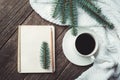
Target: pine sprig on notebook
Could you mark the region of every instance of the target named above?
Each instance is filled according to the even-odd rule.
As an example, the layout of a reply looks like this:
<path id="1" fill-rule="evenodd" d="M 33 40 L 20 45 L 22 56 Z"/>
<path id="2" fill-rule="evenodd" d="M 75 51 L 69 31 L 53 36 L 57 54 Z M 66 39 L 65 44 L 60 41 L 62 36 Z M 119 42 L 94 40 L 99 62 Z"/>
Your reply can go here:
<path id="1" fill-rule="evenodd" d="M 50 54 L 49 47 L 47 42 L 43 42 L 41 46 L 41 50 L 40 48 L 41 52 L 41 57 L 40 55 L 41 59 L 40 57 L 41 61 L 40 59 L 43 70 L 44 69 L 49 69 L 50 65 Z"/>

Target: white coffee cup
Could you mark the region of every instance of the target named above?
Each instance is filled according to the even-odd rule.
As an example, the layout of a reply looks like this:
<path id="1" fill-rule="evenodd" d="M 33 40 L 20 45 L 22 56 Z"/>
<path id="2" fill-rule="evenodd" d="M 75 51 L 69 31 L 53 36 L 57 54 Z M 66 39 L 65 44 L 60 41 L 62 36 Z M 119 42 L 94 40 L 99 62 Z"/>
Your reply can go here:
<path id="1" fill-rule="evenodd" d="M 97 53 L 98 47 L 98 42 L 97 37 L 95 32 L 89 29 L 83 28 L 82 27 L 81 32 L 80 30 L 75 38 L 74 43 L 74 48 L 76 49 L 74 49 L 78 55 L 85 57 L 89 57 L 95 55 L 93 54 Z M 94 40 L 95 44 L 93 50 L 89 53 L 88 54 L 82 53 L 79 51 L 78 50 L 76 46 L 76 42 L 77 38 L 81 36 L 81 35 L 85 35 L 83 34 L 87 34 Z M 87 46 L 87 43 L 86 44 Z M 82 47 L 82 44 L 81 45 Z M 88 47 L 89 47 L 89 46 L 88 45 Z"/>

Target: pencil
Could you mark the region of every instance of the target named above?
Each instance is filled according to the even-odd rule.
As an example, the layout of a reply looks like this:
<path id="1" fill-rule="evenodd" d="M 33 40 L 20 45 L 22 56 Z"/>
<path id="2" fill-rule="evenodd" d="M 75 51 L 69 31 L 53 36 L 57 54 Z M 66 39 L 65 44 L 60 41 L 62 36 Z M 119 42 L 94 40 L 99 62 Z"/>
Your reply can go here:
<path id="1" fill-rule="evenodd" d="M 53 29 L 51 27 L 51 48 L 52 60 L 52 70 L 54 73 L 54 56 L 53 53 L 54 55 L 53 50 Z"/>

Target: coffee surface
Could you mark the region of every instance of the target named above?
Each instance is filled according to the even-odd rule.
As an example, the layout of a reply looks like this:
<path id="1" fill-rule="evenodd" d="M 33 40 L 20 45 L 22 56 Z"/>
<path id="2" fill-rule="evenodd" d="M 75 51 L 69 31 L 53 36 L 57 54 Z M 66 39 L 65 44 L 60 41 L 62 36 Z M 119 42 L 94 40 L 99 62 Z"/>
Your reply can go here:
<path id="1" fill-rule="evenodd" d="M 79 35 L 76 40 L 75 44 L 76 48 L 78 51 L 79 52 L 84 55 L 88 55 L 89 54 L 94 50 L 95 46 L 95 41 L 93 37 L 89 34 L 88 33 L 84 33 L 80 35 Z"/>

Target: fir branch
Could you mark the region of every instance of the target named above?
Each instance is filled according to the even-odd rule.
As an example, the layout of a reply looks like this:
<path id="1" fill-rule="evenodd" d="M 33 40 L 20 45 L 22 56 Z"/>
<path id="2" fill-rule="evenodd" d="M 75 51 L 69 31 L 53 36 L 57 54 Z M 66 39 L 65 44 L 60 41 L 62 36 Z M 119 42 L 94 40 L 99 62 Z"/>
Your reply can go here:
<path id="1" fill-rule="evenodd" d="M 75 37 L 77 35 L 77 31 L 76 27 L 78 26 L 78 14 L 76 4 L 76 0 L 69 0 L 70 6 L 70 13 L 71 23 L 70 27 L 72 27 L 72 33 Z"/>
<path id="2" fill-rule="evenodd" d="M 41 64 L 43 69 L 49 69 L 50 65 L 50 53 L 49 49 L 48 44 L 47 42 L 43 42 L 41 46 L 41 50 L 40 48 L 41 52 L 41 59 L 40 57 Z"/>
<path id="3" fill-rule="evenodd" d="M 55 18 L 59 15 L 62 7 L 61 4 L 63 3 L 62 0 L 58 0 L 55 2 L 56 4 L 53 15 L 52 17 Z"/>
<path id="4" fill-rule="evenodd" d="M 67 15 L 68 17 L 67 12 L 68 10 L 69 12 L 68 7 L 68 0 L 63 0 L 63 4 L 62 13 L 61 12 L 62 16 L 62 23 L 65 24 L 67 20 Z"/>
<path id="5" fill-rule="evenodd" d="M 59 17 L 61 21 L 61 23 L 65 24 L 68 18 L 68 15 L 67 14 L 69 10 L 68 9 L 68 0 L 57 0 L 59 1 L 55 3 L 57 3 L 54 10 L 53 16 L 51 17 L 56 18 L 59 16 Z"/>
<path id="6" fill-rule="evenodd" d="M 78 32 L 77 28 L 75 26 L 71 27 L 72 29 L 72 35 L 76 36 Z"/>
<path id="7" fill-rule="evenodd" d="M 89 0 L 82 0 L 87 7 L 94 11 L 94 12 L 99 13 L 101 12 L 101 9 L 99 8 Z M 81 0 L 77 0 L 79 1 Z"/>
<path id="8" fill-rule="evenodd" d="M 68 25 L 71 25 L 71 21 L 72 23 L 71 18 L 71 13 L 70 9 L 71 11 L 70 4 L 70 0 L 66 0 L 65 9 L 64 8 L 65 12 L 65 24 L 67 21 L 70 22 Z"/>
<path id="9" fill-rule="evenodd" d="M 87 0 L 78 0 L 79 5 L 84 11 L 85 9 L 85 13 L 86 12 L 93 18 L 98 22 L 103 25 L 109 27 L 111 29 L 115 28 L 114 27 L 114 25 L 102 14 L 99 8 L 98 8 Z"/>
<path id="10" fill-rule="evenodd" d="M 56 16 L 61 16 L 59 17 L 61 21 L 61 23 L 65 24 L 67 20 L 71 19 L 70 20 L 71 22 L 70 27 L 72 27 L 72 33 L 74 36 L 77 35 L 77 29 L 74 28 L 78 26 L 78 15 L 76 3 L 76 0 L 72 1 L 74 0 L 58 0 L 57 4 L 56 5 L 55 10 L 53 14 L 53 18 L 58 17 Z"/>
<path id="11" fill-rule="evenodd" d="M 74 36 L 77 35 L 77 31 L 76 27 L 78 27 L 78 13 L 77 9 L 78 5 L 80 7 L 86 12 L 99 23 L 103 25 L 104 26 L 106 26 L 110 28 L 111 29 L 115 28 L 114 27 L 114 25 L 102 14 L 101 9 L 96 6 L 96 5 L 91 2 L 91 0 L 59 0 L 55 3 L 57 3 L 55 9 L 54 13 L 53 14 L 53 18 L 55 18 L 59 16 L 59 18 L 61 21 L 61 23 L 65 24 L 67 21 L 68 19 L 70 22 L 70 24 L 69 24 L 72 29 L 72 33 Z"/>

